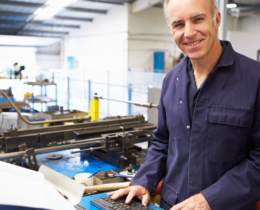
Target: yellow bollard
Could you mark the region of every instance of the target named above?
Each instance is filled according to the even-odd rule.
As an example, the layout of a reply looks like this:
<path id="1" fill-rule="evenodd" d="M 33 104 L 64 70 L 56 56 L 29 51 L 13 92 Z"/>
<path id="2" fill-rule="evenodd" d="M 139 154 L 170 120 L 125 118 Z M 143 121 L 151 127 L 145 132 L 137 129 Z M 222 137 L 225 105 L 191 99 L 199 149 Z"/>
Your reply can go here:
<path id="1" fill-rule="evenodd" d="M 94 99 L 96 98 L 92 99 L 91 99 L 89 111 L 89 116 L 91 116 L 91 121 L 98 120 L 99 118 L 99 99 Z"/>
<path id="2" fill-rule="evenodd" d="M 28 93 L 24 94 L 24 99 L 27 99 L 28 96 L 32 96 L 34 94 L 27 92 Z"/>

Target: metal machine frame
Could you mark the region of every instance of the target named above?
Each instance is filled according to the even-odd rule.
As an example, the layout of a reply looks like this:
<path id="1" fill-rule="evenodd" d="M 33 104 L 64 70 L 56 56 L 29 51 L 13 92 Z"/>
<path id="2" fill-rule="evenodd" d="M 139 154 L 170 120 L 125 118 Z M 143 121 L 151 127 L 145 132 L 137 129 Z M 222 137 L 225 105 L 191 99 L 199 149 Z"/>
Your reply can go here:
<path id="1" fill-rule="evenodd" d="M 151 134 L 150 130 L 142 130 L 139 128 L 144 128 L 152 125 L 145 121 L 142 115 L 136 116 L 106 118 L 96 121 L 64 126 L 55 126 L 25 130 L 11 129 L 5 132 L 3 137 L 0 140 L 5 153 L 0 155 L 0 160 L 15 158 L 27 157 L 27 152 L 27 148 L 33 148 L 36 155 L 49 152 L 78 148 L 84 148 L 76 152 L 87 152 L 91 155 L 96 157 L 116 167 L 124 167 L 130 164 L 136 164 L 137 153 L 138 149 L 134 144 L 140 142 L 149 141 L 151 138 Z M 30 163 L 30 160 L 27 158 L 27 162 Z"/>

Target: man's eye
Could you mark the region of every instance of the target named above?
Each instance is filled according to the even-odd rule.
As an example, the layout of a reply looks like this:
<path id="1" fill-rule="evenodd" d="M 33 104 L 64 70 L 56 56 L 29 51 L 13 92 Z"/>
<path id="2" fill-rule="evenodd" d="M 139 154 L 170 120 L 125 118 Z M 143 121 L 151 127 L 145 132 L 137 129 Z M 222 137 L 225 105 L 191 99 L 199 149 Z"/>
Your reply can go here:
<path id="1" fill-rule="evenodd" d="M 197 21 L 203 20 L 203 18 L 196 18 L 196 22 Z"/>
<path id="2" fill-rule="evenodd" d="M 177 24 L 173 26 L 173 28 L 177 28 L 181 26 L 183 24 Z"/>

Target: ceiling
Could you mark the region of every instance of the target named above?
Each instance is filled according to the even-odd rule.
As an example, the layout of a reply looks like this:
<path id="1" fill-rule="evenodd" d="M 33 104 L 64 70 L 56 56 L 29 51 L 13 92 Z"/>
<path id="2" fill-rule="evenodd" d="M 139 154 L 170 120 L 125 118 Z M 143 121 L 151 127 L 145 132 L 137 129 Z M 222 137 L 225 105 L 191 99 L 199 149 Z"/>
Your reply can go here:
<path id="1" fill-rule="evenodd" d="M 87 22 L 92 22 L 95 17 L 102 15 L 106 15 L 108 10 L 116 6 L 126 3 L 132 3 L 136 0 L 78 0 L 61 9 L 59 12 L 50 19 L 42 20 L 40 19 L 34 14 L 37 9 L 45 7 L 46 0 L 0 0 L 0 35 L 28 36 L 51 37 L 62 37 L 68 34 L 71 29 L 80 29 L 81 25 Z M 228 0 L 229 3 L 236 3 L 238 7 L 234 9 L 229 9 L 228 13 L 233 16 L 258 15 L 260 14 L 260 0 Z M 162 7 L 162 2 L 153 6 Z"/>
<path id="2" fill-rule="evenodd" d="M 13 35 L 28 36 L 51 37 L 62 37 L 67 34 L 69 34 L 70 29 L 80 29 L 81 25 L 87 22 L 92 22 L 94 18 L 100 15 L 106 15 L 108 10 L 116 6 L 121 5 L 125 3 L 131 3 L 135 0 L 79 0 L 63 8 L 54 16 L 50 19 L 42 20 L 40 19 L 34 14 L 37 9 L 45 7 L 45 2 L 48 0 L 0 0 L 0 35 Z"/>
<path id="3" fill-rule="evenodd" d="M 259 16 L 260 14 L 260 0 L 228 0 L 229 3 L 233 3 L 237 4 L 237 8 L 229 9 L 228 12 L 229 15 L 237 17 L 250 16 Z"/>

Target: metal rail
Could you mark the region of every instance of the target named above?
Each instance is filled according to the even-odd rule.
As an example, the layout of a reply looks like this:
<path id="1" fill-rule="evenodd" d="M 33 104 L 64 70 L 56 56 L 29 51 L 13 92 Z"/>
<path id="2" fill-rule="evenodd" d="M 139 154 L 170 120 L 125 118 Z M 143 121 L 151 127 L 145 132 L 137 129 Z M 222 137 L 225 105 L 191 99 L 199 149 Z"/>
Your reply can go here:
<path id="1" fill-rule="evenodd" d="M 77 151 L 72 151 L 71 154 L 73 154 L 87 151 L 91 151 L 99 149 L 104 149 L 107 147 L 103 146 L 99 146 L 101 147 L 90 147 L 90 148 Z"/>
<path id="2" fill-rule="evenodd" d="M 94 95 L 94 98 L 103 99 L 105 99 L 115 101 L 126 103 L 130 104 L 134 104 L 134 105 L 143 107 L 152 108 L 157 108 L 158 110 L 159 106 L 158 104 L 147 103 L 139 102 L 135 102 L 131 101 L 121 100 L 110 98 L 105 97 L 96 95 Z"/>
<path id="3" fill-rule="evenodd" d="M 101 146 L 101 143 L 104 138 L 100 138 L 100 140 L 97 140 L 97 138 L 93 139 L 89 139 L 84 142 L 78 143 L 66 144 L 68 145 L 55 146 L 44 148 L 36 149 L 34 150 L 36 155 L 50 152 L 55 152 L 69 149 L 80 148 L 89 146 L 93 146 L 93 145 L 97 146 Z M 11 153 L 0 154 L 0 160 L 6 160 L 15 158 L 20 157 L 27 156 L 26 151 L 21 151 L 17 152 L 13 152 Z M 92 148 L 95 149 L 95 148 L 96 147 Z"/>
<path id="4" fill-rule="evenodd" d="M 31 122 L 25 119 L 20 112 L 16 107 L 14 104 L 9 98 L 4 91 L 0 90 L 0 93 L 6 98 L 8 102 L 14 109 L 18 114 L 21 119 L 26 123 L 31 125 L 35 125 L 47 123 L 55 123 L 60 122 L 73 121 L 86 120 L 90 118 L 90 116 L 85 117 L 71 118 L 62 119 L 56 120 L 48 120 L 35 122 Z"/>

